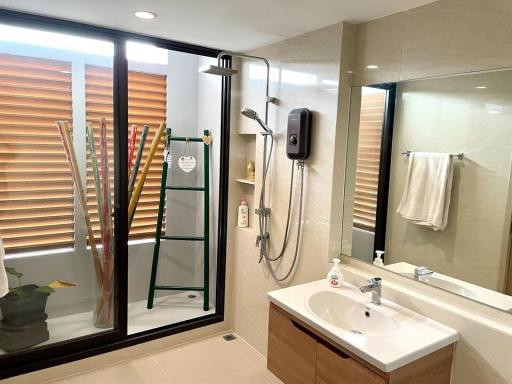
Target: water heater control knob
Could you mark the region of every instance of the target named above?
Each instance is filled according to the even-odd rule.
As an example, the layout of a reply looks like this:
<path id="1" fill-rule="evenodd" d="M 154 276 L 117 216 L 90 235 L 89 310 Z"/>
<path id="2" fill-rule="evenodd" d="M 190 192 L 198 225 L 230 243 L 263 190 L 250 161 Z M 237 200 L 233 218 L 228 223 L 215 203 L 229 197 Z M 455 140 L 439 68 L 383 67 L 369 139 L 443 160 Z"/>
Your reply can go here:
<path id="1" fill-rule="evenodd" d="M 293 134 L 289 136 L 289 144 L 294 146 L 297 145 L 298 140 L 297 139 L 297 135 Z"/>

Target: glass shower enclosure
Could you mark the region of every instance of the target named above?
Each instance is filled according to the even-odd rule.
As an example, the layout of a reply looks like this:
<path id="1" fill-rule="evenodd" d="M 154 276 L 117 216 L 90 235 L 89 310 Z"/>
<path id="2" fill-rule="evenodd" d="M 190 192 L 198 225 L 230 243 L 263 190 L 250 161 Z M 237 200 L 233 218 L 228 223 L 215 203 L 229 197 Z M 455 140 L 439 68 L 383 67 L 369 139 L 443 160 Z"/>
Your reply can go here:
<path id="1" fill-rule="evenodd" d="M 224 308 L 225 224 L 227 193 L 227 153 L 229 141 L 229 80 L 200 74 L 199 67 L 216 62 L 216 50 L 50 19 L 2 11 L 0 17 L 0 262 L 0 379 L 183 331 L 222 321 Z"/>

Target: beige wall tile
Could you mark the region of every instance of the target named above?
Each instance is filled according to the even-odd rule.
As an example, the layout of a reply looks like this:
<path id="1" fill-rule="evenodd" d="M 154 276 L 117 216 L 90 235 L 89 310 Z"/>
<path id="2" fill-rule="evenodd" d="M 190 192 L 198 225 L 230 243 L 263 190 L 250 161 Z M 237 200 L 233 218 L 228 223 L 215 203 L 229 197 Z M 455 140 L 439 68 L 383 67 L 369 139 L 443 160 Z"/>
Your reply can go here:
<path id="1" fill-rule="evenodd" d="M 276 131 L 274 152 L 268 190 L 270 195 L 269 202 L 272 210 L 271 219 L 271 254 L 276 255 L 280 248 L 286 219 L 290 174 L 292 162 L 286 158 L 284 140 L 287 124 L 287 117 L 290 110 L 299 107 L 306 107 L 313 111 L 313 126 L 311 155 L 306 164 L 305 177 L 304 220 L 300 259 L 296 273 L 290 284 L 295 284 L 320 278 L 326 273 L 331 213 L 331 192 L 330 187 L 333 176 L 333 159 L 335 144 L 337 103 L 341 47 L 341 23 L 330 26 L 251 53 L 269 58 L 271 66 L 271 95 L 278 97 L 278 105 L 270 105 L 269 124 Z M 281 287 L 269 275 L 264 263 L 258 264 L 258 249 L 254 246 L 256 234 L 235 230 L 230 241 L 233 264 L 233 329 L 261 353 L 266 354 L 268 315 L 267 292 Z M 242 65 L 241 80 L 242 90 L 238 104 L 261 112 L 263 105 L 261 86 L 265 79 L 252 78 L 246 66 L 254 63 L 248 61 Z M 297 220 L 297 203 L 292 220 L 291 242 L 277 273 L 282 276 L 292 262 Z M 257 157 L 256 168 L 261 170 L 262 140 L 259 136 L 256 151 Z M 257 182 L 254 196 L 258 196 L 261 185 Z M 239 196 L 231 193 L 230 200 L 238 201 Z M 236 225 L 231 217 L 230 226 Z M 232 151 L 236 152 L 238 148 L 232 147 Z"/>
<path id="2" fill-rule="evenodd" d="M 512 2 L 505 0 L 480 1 L 476 0 L 441 0 L 436 2 L 405 12 L 405 24 L 403 36 L 403 54 L 401 79 L 421 78 L 508 67 L 512 67 Z"/>
<path id="3" fill-rule="evenodd" d="M 405 14 L 401 13 L 372 21 L 368 23 L 364 23 L 357 25 L 356 37 L 354 85 L 372 84 L 376 84 L 396 81 L 400 79 L 402 55 L 402 49 L 403 31 L 405 19 Z M 375 69 L 366 68 L 370 65 L 375 65 L 379 67 Z"/>

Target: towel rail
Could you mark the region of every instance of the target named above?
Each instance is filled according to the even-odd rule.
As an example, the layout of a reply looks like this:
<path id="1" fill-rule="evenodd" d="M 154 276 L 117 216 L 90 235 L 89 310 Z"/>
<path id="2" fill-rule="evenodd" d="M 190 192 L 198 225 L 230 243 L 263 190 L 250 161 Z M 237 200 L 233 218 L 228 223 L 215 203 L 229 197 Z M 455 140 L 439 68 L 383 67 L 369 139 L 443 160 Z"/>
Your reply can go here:
<path id="1" fill-rule="evenodd" d="M 456 159 L 464 159 L 464 153 L 456 153 L 454 154 L 450 154 L 450 157 Z M 411 156 L 409 155 L 413 152 L 411 151 L 406 151 L 401 153 L 402 155 Z"/>

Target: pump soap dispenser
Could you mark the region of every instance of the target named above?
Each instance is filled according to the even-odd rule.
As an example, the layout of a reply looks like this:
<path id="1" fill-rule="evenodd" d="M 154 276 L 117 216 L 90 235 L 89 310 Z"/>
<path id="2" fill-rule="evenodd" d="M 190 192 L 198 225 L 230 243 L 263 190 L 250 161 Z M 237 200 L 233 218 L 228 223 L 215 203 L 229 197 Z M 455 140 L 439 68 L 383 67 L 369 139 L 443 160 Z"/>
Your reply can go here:
<path id="1" fill-rule="evenodd" d="M 382 255 L 386 252 L 378 250 L 376 252 L 375 250 L 376 256 L 376 257 L 374 261 L 373 260 L 373 265 L 380 267 L 384 267 L 384 263 L 382 257 Z"/>
<path id="2" fill-rule="evenodd" d="M 330 271 L 328 272 L 327 277 L 328 282 L 331 287 L 336 288 L 341 286 L 343 281 L 343 276 L 341 271 L 340 264 L 341 260 L 338 258 L 334 258 L 333 261 L 334 264 Z"/>

